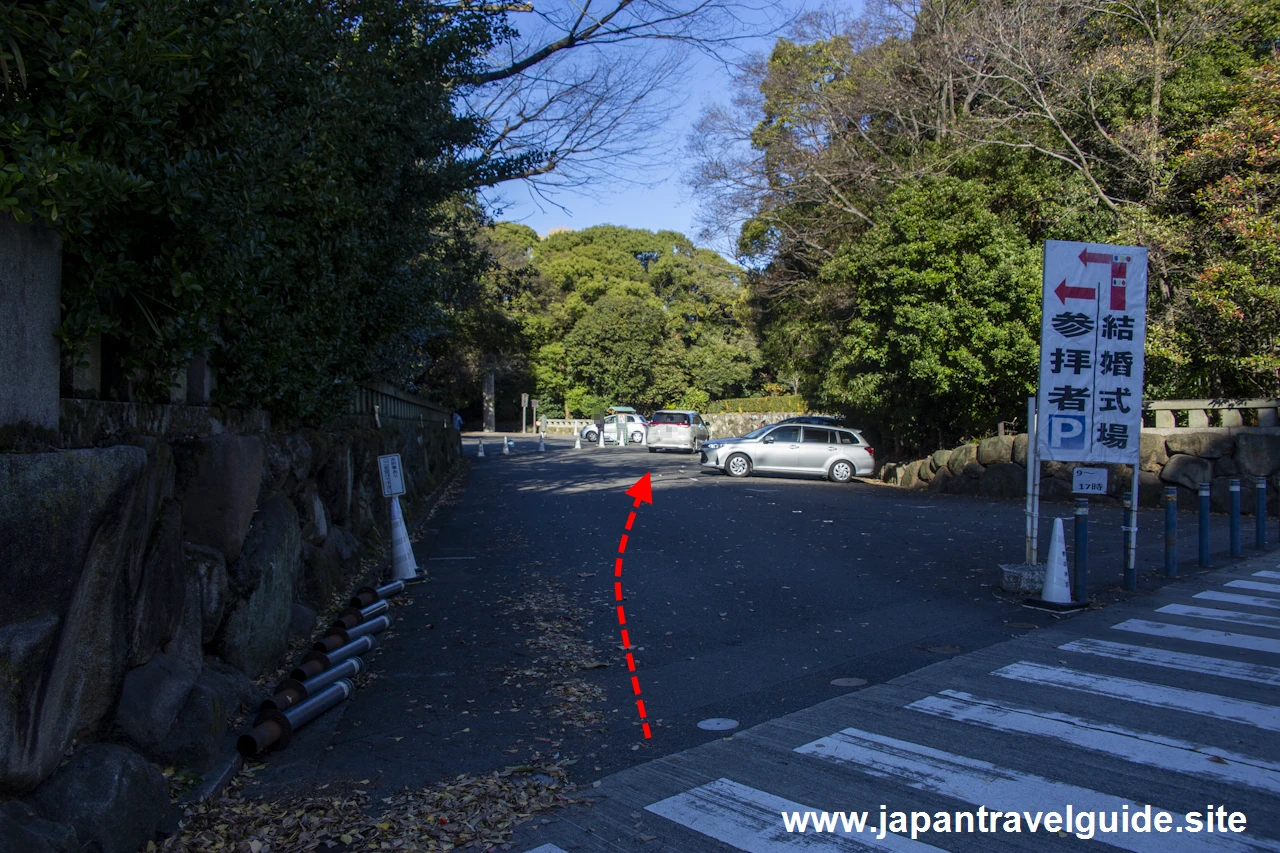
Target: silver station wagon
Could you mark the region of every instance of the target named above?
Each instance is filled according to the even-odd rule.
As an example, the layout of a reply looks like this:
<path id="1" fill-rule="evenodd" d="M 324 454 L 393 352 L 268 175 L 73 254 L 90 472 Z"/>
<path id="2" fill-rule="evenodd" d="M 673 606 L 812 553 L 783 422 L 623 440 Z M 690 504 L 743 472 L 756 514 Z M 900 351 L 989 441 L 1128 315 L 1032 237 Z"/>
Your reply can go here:
<path id="1" fill-rule="evenodd" d="M 690 410 L 660 410 L 653 414 L 649 421 L 646 442 L 651 453 L 661 449 L 679 450 L 691 453 L 695 452 L 709 439 L 709 429 L 698 413 Z"/>
<path id="2" fill-rule="evenodd" d="M 701 459 L 702 467 L 721 470 L 733 477 L 745 477 L 754 472 L 763 473 L 822 475 L 835 482 L 848 482 L 855 476 L 869 476 L 874 470 L 874 449 L 869 446 L 858 430 L 821 426 L 794 424 L 764 426 L 739 438 L 714 439 L 703 444 Z"/>

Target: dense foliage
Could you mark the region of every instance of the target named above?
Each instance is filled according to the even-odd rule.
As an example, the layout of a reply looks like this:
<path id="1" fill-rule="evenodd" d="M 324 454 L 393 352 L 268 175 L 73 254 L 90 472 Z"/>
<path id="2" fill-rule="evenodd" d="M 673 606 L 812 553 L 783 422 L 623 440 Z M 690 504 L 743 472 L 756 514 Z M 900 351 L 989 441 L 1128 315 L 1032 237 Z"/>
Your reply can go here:
<path id="1" fill-rule="evenodd" d="M 502 372 L 509 387 L 531 392 L 549 416 L 592 416 L 608 405 L 630 405 L 644 410 L 674 405 L 704 410 L 711 399 L 742 392 L 756 384 L 760 358 L 752 331 L 747 289 L 741 282 L 742 271 L 710 250 L 697 248 L 685 237 L 672 231 L 654 232 L 611 226 L 556 232 L 542 239 L 528 226 L 500 222 L 486 234 L 486 245 L 501 264 L 487 279 L 500 295 L 505 321 L 520 329 L 505 347 L 475 348 L 469 373 L 492 369 Z M 485 328 L 499 328 L 494 319 Z"/>
<path id="2" fill-rule="evenodd" d="M 64 240 L 64 351 L 74 356 L 93 337 L 102 340 L 109 396 L 166 400 L 171 379 L 195 354 L 208 351 L 221 376 L 217 396 L 222 403 L 263 406 L 286 415 L 321 416 L 345 404 L 350 383 L 372 377 L 402 380 L 424 348 L 474 303 L 486 260 L 471 237 L 483 218 L 467 193 L 526 166 L 473 154 L 488 131 L 458 109 L 453 79 L 472 73 L 479 57 L 504 35 L 490 14 L 416 0 L 331 0 L 58 0 L 9 3 L 0 8 L 0 212 L 49 225 Z"/>
<path id="3" fill-rule="evenodd" d="M 1016 420 L 1035 386 L 1038 335 L 1039 247 L 1046 238 L 1143 245 L 1152 248 L 1146 394 L 1150 397 L 1280 394 L 1280 286 L 1277 282 L 1276 127 L 1279 83 L 1275 54 L 1280 18 L 1275 0 L 1116 0 L 1107 3 L 1010 0 L 975 5 L 928 0 L 917 4 L 880 4 L 857 18 L 813 17 L 745 74 L 735 106 L 707 112 L 691 146 L 711 225 L 736 227 L 740 252 L 750 266 L 765 358 L 780 376 L 795 375 L 804 394 L 824 408 L 841 407 L 892 437 L 919 446 L 984 433 L 999 419 Z"/>

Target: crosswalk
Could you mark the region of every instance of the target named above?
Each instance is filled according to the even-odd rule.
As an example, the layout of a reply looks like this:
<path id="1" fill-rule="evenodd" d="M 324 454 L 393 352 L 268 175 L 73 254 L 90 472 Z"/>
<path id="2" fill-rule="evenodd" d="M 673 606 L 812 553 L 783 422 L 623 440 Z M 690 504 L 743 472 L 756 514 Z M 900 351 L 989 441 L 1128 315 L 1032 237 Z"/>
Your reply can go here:
<path id="1" fill-rule="evenodd" d="M 1177 851 L 1280 851 L 1280 572 L 1273 559 L 1190 589 L 1169 587 L 1113 616 L 1104 611 L 1068 621 L 1059 629 L 1019 638 L 757 726 L 725 742 L 718 741 L 623 772 L 605 781 L 602 798 L 580 819 L 566 819 L 542 834 L 546 842 L 527 853 L 633 850 L 789 853 L 796 851 L 978 851 L 1064 849 L 1089 844 L 1142 853 Z"/>

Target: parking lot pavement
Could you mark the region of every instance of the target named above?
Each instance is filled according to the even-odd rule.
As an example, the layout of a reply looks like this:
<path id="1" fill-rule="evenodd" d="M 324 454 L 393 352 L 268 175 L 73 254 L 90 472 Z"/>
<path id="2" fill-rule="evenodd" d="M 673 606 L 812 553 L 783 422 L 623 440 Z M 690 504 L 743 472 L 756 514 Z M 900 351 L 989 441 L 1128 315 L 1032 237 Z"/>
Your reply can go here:
<path id="1" fill-rule="evenodd" d="M 265 793 L 356 786 L 378 799 L 398 790 L 512 765 L 565 760 L 573 781 L 584 787 L 612 773 L 723 738 L 696 725 L 707 718 L 733 718 L 742 730 L 848 693 L 838 679 L 855 678 L 878 686 L 923 667 L 1061 622 L 1061 616 L 1025 609 L 1020 598 L 999 592 L 999 564 L 1021 560 L 1023 519 L 1021 503 L 907 492 L 883 485 L 758 477 L 736 480 L 700 471 L 695 456 L 616 447 L 574 450 L 571 438 L 549 438 L 542 453 L 534 436 L 513 439 L 514 453 L 476 456 L 476 442 L 466 442 L 468 484 L 453 507 L 427 523 L 415 549 L 428 580 L 414 587 L 372 667 L 376 677 L 338 710 L 301 731 L 289 749 L 271 756 L 253 784 Z M 1131 597 L 1120 591 L 1119 512 L 1109 509 L 1094 515 L 1092 587 L 1107 606 Z M 1140 565 L 1144 592 L 1160 587 L 1160 532 L 1144 516 Z M 652 475 L 653 504 L 640 506 L 630 531 L 624 529 L 634 503 L 624 492 L 646 471 Z M 621 582 L 635 673 L 628 668 L 615 614 L 615 582 Z M 653 737 L 643 738 L 631 676 L 640 680 Z M 614 579 L 620 533 L 628 533 L 623 577 Z M 1198 575 L 1185 564 L 1183 587 Z"/>
<path id="2" fill-rule="evenodd" d="M 745 851 L 768 853 L 805 850 L 967 851 L 1068 849 L 1080 843 L 1070 833 L 1127 851 L 1280 851 L 1280 708 L 1275 699 L 1280 680 L 1280 560 L 1268 555 L 1188 583 L 1170 586 L 1149 597 L 1070 617 L 1055 627 L 949 660 L 608 777 L 591 790 L 591 803 L 519 829 L 512 849 L 540 853 L 604 851 Z M 788 831 L 784 821 L 814 811 L 864 813 L 865 830 Z M 911 814 L 903 821 L 926 832 L 880 832 L 881 810 Z M 1031 817 L 1053 810 L 1069 831 L 1030 830 Z M 1130 817 L 1149 806 L 1169 819 L 1141 825 Z M 1214 834 L 1205 833 L 1205 810 L 1217 814 Z M 989 823 L 980 808 L 1004 814 Z"/>

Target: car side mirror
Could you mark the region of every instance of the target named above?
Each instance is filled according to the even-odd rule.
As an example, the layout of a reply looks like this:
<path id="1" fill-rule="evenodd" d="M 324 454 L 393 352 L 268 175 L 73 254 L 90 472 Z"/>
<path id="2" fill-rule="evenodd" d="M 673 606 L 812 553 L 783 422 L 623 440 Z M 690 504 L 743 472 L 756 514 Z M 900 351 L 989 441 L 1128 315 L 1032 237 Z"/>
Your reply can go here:
<path id="1" fill-rule="evenodd" d="M 768 436 L 762 441 L 765 443 L 774 443 L 776 439 L 772 436 Z"/>

